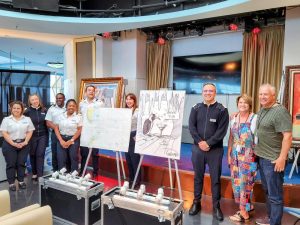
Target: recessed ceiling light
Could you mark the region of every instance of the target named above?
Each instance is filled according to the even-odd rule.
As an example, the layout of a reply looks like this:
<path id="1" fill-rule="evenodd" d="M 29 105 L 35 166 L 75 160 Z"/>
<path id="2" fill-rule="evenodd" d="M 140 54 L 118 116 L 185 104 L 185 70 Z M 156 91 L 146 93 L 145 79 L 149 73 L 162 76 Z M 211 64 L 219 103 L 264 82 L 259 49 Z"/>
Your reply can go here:
<path id="1" fill-rule="evenodd" d="M 47 66 L 52 68 L 59 69 L 64 67 L 64 64 L 59 62 L 49 62 L 48 61 Z"/>

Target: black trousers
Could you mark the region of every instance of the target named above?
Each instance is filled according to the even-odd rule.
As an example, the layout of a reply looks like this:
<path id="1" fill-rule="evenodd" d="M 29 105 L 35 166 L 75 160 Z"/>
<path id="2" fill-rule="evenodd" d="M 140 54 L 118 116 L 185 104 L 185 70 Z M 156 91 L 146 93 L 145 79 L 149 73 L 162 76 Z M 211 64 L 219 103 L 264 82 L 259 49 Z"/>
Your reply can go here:
<path id="1" fill-rule="evenodd" d="M 91 153 L 92 159 L 93 172 L 96 176 L 98 173 L 99 168 L 99 164 L 98 149 L 97 148 L 93 148 Z M 86 163 L 89 151 L 89 149 L 88 147 L 84 147 L 80 146 L 81 162 L 81 170 L 80 172 L 82 173 L 84 169 L 84 167 Z"/>
<path id="2" fill-rule="evenodd" d="M 52 165 L 53 171 L 57 171 L 58 169 L 57 151 L 57 146 L 58 140 L 56 136 L 54 131 L 52 131 L 51 134 L 51 144 L 52 160 Z"/>
<path id="3" fill-rule="evenodd" d="M 221 189 L 221 183 L 220 179 L 222 170 L 222 160 L 224 152 L 224 148 L 219 148 L 211 149 L 206 152 L 201 150 L 197 145 L 192 145 L 192 161 L 194 172 L 194 200 L 198 200 L 200 201 L 202 193 L 205 170 L 206 164 L 208 164 L 211 181 L 211 188 L 213 203 L 213 207 L 216 208 L 220 207 Z"/>
<path id="4" fill-rule="evenodd" d="M 67 148 L 63 148 L 59 142 L 57 144 L 57 150 L 58 166 L 59 170 L 63 168 L 64 167 L 66 168 L 68 172 L 73 172 L 74 170 L 78 170 L 78 150 L 80 143 L 79 138 L 78 138 L 73 142 L 75 143 L 71 145 Z M 72 137 L 73 136 L 67 136 L 61 135 L 61 136 L 65 142 L 66 141 L 70 140 Z"/>
<path id="5" fill-rule="evenodd" d="M 32 137 L 30 141 L 30 160 L 32 169 L 32 173 L 33 175 L 37 175 L 38 177 L 42 177 L 43 175 L 44 167 L 44 163 L 45 153 L 48 142 L 48 135 L 43 135 L 45 136 L 37 137 Z"/>
<path id="6" fill-rule="evenodd" d="M 6 171 L 7 179 L 9 184 L 14 184 L 16 172 L 17 172 L 17 179 L 19 182 L 23 182 L 24 180 L 26 165 L 25 166 L 26 161 L 29 151 L 29 146 L 27 145 L 20 149 L 17 148 L 11 145 L 4 140 L 2 147 L 2 151 L 6 162 Z"/>
<path id="7" fill-rule="evenodd" d="M 140 159 L 140 154 L 138 154 L 134 153 L 135 145 L 135 140 L 133 139 L 136 135 L 136 131 L 132 131 L 134 132 L 131 132 L 130 137 L 129 148 L 127 153 L 125 153 L 126 160 L 129 173 L 129 181 L 132 182 L 134 181 L 134 177 L 137 171 L 138 166 Z M 140 183 L 141 179 L 141 172 L 140 170 L 137 179 L 137 183 Z"/>

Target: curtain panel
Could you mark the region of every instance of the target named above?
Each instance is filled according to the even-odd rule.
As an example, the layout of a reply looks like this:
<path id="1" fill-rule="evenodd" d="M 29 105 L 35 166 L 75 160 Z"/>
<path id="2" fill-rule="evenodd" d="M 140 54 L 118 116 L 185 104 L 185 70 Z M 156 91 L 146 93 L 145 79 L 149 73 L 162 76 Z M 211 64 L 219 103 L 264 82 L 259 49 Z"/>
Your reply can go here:
<path id="1" fill-rule="evenodd" d="M 167 88 L 168 86 L 169 69 L 170 65 L 171 49 L 171 42 L 167 41 L 164 45 L 160 45 L 156 43 L 147 43 L 147 89 L 150 90 L 158 90 L 161 88 Z"/>
<path id="2" fill-rule="evenodd" d="M 282 73 L 283 56 L 284 36 L 284 25 L 277 25 L 279 26 L 274 26 L 263 28 L 259 34 L 248 33 L 244 33 L 243 44 L 242 66 L 242 70 L 241 85 L 242 93 L 246 93 L 253 97 L 253 111 L 256 112 L 259 110 L 260 106 L 258 98 L 259 96 L 259 89 L 260 85 L 265 83 L 269 83 L 275 86 L 277 91 L 279 90 Z"/>

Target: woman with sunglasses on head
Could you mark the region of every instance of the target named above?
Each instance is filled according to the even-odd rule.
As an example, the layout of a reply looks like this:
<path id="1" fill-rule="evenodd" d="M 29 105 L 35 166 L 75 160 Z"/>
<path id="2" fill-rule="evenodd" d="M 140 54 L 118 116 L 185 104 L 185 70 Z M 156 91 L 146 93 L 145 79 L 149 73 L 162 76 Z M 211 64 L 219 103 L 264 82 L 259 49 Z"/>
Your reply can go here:
<path id="1" fill-rule="evenodd" d="M 67 170 L 67 161 L 71 162 L 71 171 L 68 172 L 73 172 L 74 170 L 78 170 L 78 163 L 77 152 L 79 148 L 80 144 L 79 139 L 81 133 L 82 125 L 82 117 L 77 114 L 77 102 L 73 99 L 69 99 L 66 103 L 66 112 L 62 113 L 59 118 L 56 126 L 54 130 L 58 140 L 57 146 L 57 150 L 58 168 L 60 171 L 64 166 Z"/>
<path id="2" fill-rule="evenodd" d="M 125 154 L 127 164 L 129 173 L 129 180 L 130 184 L 132 184 L 134 180 L 135 175 L 137 171 L 138 166 L 140 159 L 140 155 L 135 153 L 134 154 L 135 145 L 135 141 L 137 126 L 138 109 L 136 96 L 132 93 L 130 93 L 126 95 L 125 100 L 125 104 L 126 102 L 125 108 L 128 108 L 132 110 L 131 130 L 129 146 L 128 152 L 126 153 Z M 141 181 L 141 173 L 139 173 L 137 178 L 136 185 L 138 185 Z"/>
<path id="3" fill-rule="evenodd" d="M 28 103 L 29 107 L 25 111 L 24 115 L 30 117 L 33 123 L 35 130 L 30 141 L 30 161 L 32 169 L 32 180 L 37 181 L 39 177 L 43 177 L 44 165 L 44 161 L 46 148 L 48 144 L 48 140 L 49 138 L 48 134 L 48 130 L 45 119 L 47 111 L 44 107 L 39 96 L 37 94 L 33 94 L 28 96 Z"/>
<path id="4" fill-rule="evenodd" d="M 23 115 L 24 109 L 23 103 L 19 101 L 14 101 L 16 102 L 11 103 L 11 115 L 4 118 L 0 127 L 4 140 L 2 147 L 3 154 L 6 162 L 6 173 L 10 191 L 16 191 L 15 178 L 17 172 L 17 178 L 19 185 L 19 189 L 26 189 L 26 185 L 24 181 L 25 171 L 25 163 L 28 155 L 29 149 L 28 143 L 35 129 L 30 118 Z"/>

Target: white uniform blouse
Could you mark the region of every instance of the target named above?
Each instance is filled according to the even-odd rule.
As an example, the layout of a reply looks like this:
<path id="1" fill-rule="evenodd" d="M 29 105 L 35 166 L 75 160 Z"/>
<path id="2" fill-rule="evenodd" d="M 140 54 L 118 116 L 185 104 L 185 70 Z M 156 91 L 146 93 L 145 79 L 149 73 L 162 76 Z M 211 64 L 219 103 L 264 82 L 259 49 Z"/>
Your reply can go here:
<path id="1" fill-rule="evenodd" d="M 58 124 L 59 118 L 59 116 L 65 112 L 67 108 L 63 107 L 62 108 L 56 105 L 52 105 L 54 106 L 51 106 L 47 112 L 45 119 L 46 120 L 53 122 L 54 124 Z"/>
<path id="2" fill-rule="evenodd" d="M 60 115 L 58 124 L 57 124 L 59 128 L 59 131 L 61 135 L 72 136 L 77 132 L 78 127 L 81 127 L 82 125 L 82 118 L 80 114 L 79 116 L 76 112 L 72 114 L 72 115 L 68 117 L 67 114 L 67 112 L 64 112 L 64 113 Z"/>
<path id="3" fill-rule="evenodd" d="M 104 107 L 104 103 L 101 101 L 96 100 L 98 99 L 92 99 L 94 100 L 90 103 L 86 100 L 88 99 L 84 99 L 84 100 L 80 102 L 79 107 L 79 111 L 82 115 L 84 118 L 86 114 L 89 107 L 99 106 L 100 107 Z"/>
<path id="4" fill-rule="evenodd" d="M 132 116 L 131 123 L 131 131 L 136 131 L 137 130 L 137 126 L 138 112 L 138 108 L 136 108 Z"/>
<path id="5" fill-rule="evenodd" d="M 16 120 L 12 115 L 9 116 L 4 118 L 0 127 L 0 131 L 6 131 L 12 140 L 23 139 L 25 139 L 26 135 L 27 132 L 35 130 L 34 126 L 30 118 L 23 115 L 21 116 L 20 120 Z"/>

